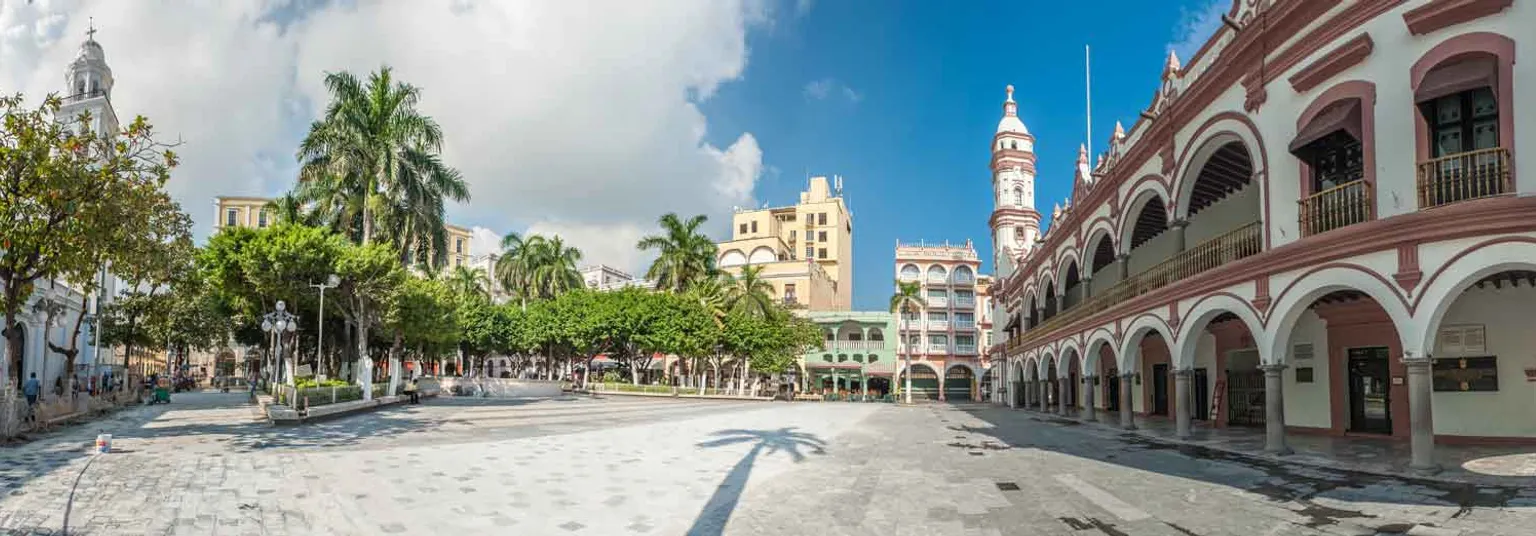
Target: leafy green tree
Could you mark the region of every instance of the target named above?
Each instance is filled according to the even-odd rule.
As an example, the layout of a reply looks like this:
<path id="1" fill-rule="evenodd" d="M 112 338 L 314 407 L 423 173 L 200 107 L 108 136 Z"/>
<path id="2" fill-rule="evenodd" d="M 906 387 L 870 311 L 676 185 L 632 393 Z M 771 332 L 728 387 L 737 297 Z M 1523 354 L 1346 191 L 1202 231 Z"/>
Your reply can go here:
<path id="1" fill-rule="evenodd" d="M 12 368 L 19 377 L 22 350 L 15 319 L 40 280 L 51 278 L 79 279 L 79 275 L 101 268 L 101 246 L 117 232 L 129 239 L 146 230 L 125 224 L 124 214 L 139 214 L 151 200 L 160 210 L 170 210 L 162 189 L 178 159 L 166 144 L 157 142 L 149 122 L 140 116 L 111 139 L 84 127 L 92 121 L 87 113 L 75 118 L 58 117 L 62 100 L 51 94 L 36 108 L 24 108 L 22 95 L 0 97 L 0 195 L 0 273 L 0 308 L 4 317 L 0 330 L 6 340 L 9 358 L 0 360 L 0 370 Z"/>
<path id="2" fill-rule="evenodd" d="M 490 300 L 490 281 L 484 270 L 460 265 L 454 267 L 445 280 L 448 290 L 457 296 L 474 299 Z"/>
<path id="3" fill-rule="evenodd" d="M 433 358 L 442 355 L 443 351 L 457 343 L 459 331 L 456 300 L 446 284 L 438 280 L 406 277 L 389 296 L 384 316 L 384 325 L 394 333 L 390 352 L 392 361 L 400 359 L 407 348 L 415 348 L 422 357 Z"/>
<path id="4" fill-rule="evenodd" d="M 772 285 L 761 276 L 762 266 L 743 266 L 739 275 L 722 274 L 723 284 L 725 288 L 725 305 L 728 310 L 761 317 L 769 316 L 775 308 Z"/>
<path id="5" fill-rule="evenodd" d="M 662 229 L 662 234 L 647 236 L 638 241 L 637 247 L 642 250 L 656 250 L 659 254 L 647 271 L 646 277 L 655 281 L 657 290 L 669 290 L 675 292 L 683 292 L 698 281 L 712 277 L 716 273 L 715 256 L 716 248 L 714 242 L 698 230 L 708 220 L 705 215 L 697 215 L 685 221 L 680 219 L 675 213 L 668 213 L 657 220 Z"/>
<path id="6" fill-rule="evenodd" d="M 336 229 L 369 245 L 382 230 L 401 257 L 434 269 L 446 265 L 448 248 L 443 207 L 445 200 L 468 201 L 468 187 L 459 173 L 439 160 L 444 137 L 436 121 L 416 111 L 421 89 L 394 80 L 391 68 L 385 67 L 370 75 L 366 83 L 349 72 L 327 73 L 325 84 L 332 97 L 322 118 L 312 124 L 296 155 L 302 164 L 299 197 L 315 204 L 319 218 L 337 225 Z"/>
<path id="7" fill-rule="evenodd" d="M 341 249 L 335 264 L 335 273 L 340 276 L 341 284 L 337 289 L 339 309 L 354 329 L 357 357 L 361 359 L 369 356 L 370 332 L 381 320 L 382 315 L 393 294 L 404 282 L 407 276 L 392 248 L 381 244 L 347 245 Z M 365 368 L 359 368 L 359 376 L 368 384 L 371 371 Z M 362 367 L 367 362 L 359 362 L 357 366 Z"/>
<path id="8" fill-rule="evenodd" d="M 657 317 L 648 330 L 640 336 L 638 343 L 640 349 L 646 356 L 642 362 L 631 363 L 633 374 L 650 366 L 650 356 L 657 354 L 669 354 L 691 359 L 697 359 L 713 351 L 720 336 L 720 325 L 713 313 L 698 301 L 687 296 L 668 293 L 648 294 L 654 305 Z"/>

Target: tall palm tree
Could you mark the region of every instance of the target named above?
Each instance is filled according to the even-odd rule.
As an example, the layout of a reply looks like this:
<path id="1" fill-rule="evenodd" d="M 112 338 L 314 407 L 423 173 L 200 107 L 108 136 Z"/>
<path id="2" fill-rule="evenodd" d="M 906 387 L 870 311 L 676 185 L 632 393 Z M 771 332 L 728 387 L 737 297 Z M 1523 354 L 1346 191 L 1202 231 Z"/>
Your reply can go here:
<path id="1" fill-rule="evenodd" d="M 707 277 L 696 282 L 685 291 L 686 295 L 692 299 L 697 301 L 714 320 L 717 327 L 723 327 L 725 317 L 729 310 L 727 303 L 727 290 L 721 278 Z"/>
<path id="2" fill-rule="evenodd" d="M 540 240 L 534 243 L 530 275 L 532 286 L 539 297 L 547 299 L 556 297 L 567 292 L 582 288 L 584 283 L 577 265 L 584 256 L 579 249 L 565 245 L 562 238 L 556 236 L 550 239 Z"/>
<path id="3" fill-rule="evenodd" d="M 674 292 L 682 292 L 697 281 L 715 274 L 715 245 L 707 236 L 699 232 L 699 228 L 708 218 L 703 215 L 697 215 L 685 221 L 680 219 L 675 213 L 668 213 L 658 220 L 664 234 L 644 237 L 636 246 L 643 250 L 659 250 L 658 256 L 647 271 L 646 277 L 654 281 L 658 290 L 670 290 Z"/>
<path id="4" fill-rule="evenodd" d="M 761 317 L 769 316 L 774 309 L 773 286 L 761 276 L 762 266 L 744 266 L 739 275 L 721 274 L 724 287 L 727 309 Z"/>
<path id="5" fill-rule="evenodd" d="M 899 313 L 898 322 L 911 313 L 920 313 L 924 305 L 921 293 L 921 285 L 917 282 L 902 282 L 898 280 L 896 293 L 890 298 L 890 312 Z M 909 345 L 904 353 L 904 365 L 905 371 L 903 375 L 905 382 L 904 392 L 905 402 L 910 404 L 912 387 L 911 374 L 911 359 L 912 349 Z M 900 344 L 907 345 L 907 341 L 901 340 Z M 898 323 L 898 333 L 902 332 Z"/>
<path id="6" fill-rule="evenodd" d="M 293 191 L 266 202 L 264 207 L 273 217 L 276 223 L 291 224 L 309 224 L 309 218 L 305 211 L 304 203 Z"/>
<path id="7" fill-rule="evenodd" d="M 515 232 L 510 232 L 502 238 L 501 245 L 502 251 L 494 266 L 495 278 L 505 291 L 519 299 L 522 306 L 526 310 L 526 303 L 529 296 L 526 292 L 528 276 L 526 242 L 522 236 Z"/>
<path id="8" fill-rule="evenodd" d="M 488 300 L 490 296 L 490 280 L 484 270 L 479 268 L 472 268 L 461 265 L 455 267 L 447 276 L 445 282 L 449 289 L 457 295 L 466 296 L 473 296 Z"/>
<path id="9" fill-rule="evenodd" d="M 298 152 L 302 201 L 315 203 L 315 212 L 340 232 L 368 244 L 381 232 L 400 249 L 402 258 L 433 267 L 442 267 L 447 257 L 447 240 L 442 229 L 444 201 L 468 201 L 468 188 L 460 174 L 439 159 L 443 136 L 437 122 L 415 110 L 421 94 L 417 87 L 393 80 L 391 68 L 385 67 L 369 76 L 366 84 L 349 72 L 328 73 L 324 82 L 332 98 L 322 118 L 313 123 Z"/>

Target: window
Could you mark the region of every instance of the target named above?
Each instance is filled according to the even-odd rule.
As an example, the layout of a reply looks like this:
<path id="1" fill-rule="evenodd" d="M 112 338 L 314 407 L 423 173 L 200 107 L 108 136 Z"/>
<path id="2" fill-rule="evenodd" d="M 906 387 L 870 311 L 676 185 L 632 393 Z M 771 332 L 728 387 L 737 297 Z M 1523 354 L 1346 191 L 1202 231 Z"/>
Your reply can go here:
<path id="1" fill-rule="evenodd" d="M 820 241 L 824 242 L 827 240 L 825 231 L 819 231 L 817 234 L 817 240 Z"/>
<path id="2" fill-rule="evenodd" d="M 975 335 L 956 335 L 956 344 L 962 346 L 975 346 Z"/>
<path id="3" fill-rule="evenodd" d="M 225 215 L 225 226 L 237 226 L 237 215 L 238 213 L 236 209 L 227 209 Z"/>
<path id="4" fill-rule="evenodd" d="M 1497 104 L 1491 89 L 1486 86 L 1433 99 L 1420 105 L 1430 127 L 1430 143 L 1434 158 L 1478 150 L 1499 147 Z"/>
<path id="5" fill-rule="evenodd" d="M 268 211 L 263 209 L 258 212 L 258 227 L 265 228 L 268 224 Z"/>
<path id="6" fill-rule="evenodd" d="M 827 214 L 824 212 L 818 214 L 817 219 L 817 225 L 827 225 Z"/>
<path id="7" fill-rule="evenodd" d="M 748 231 L 748 224 L 744 223 L 743 223 L 739 225 L 739 234 L 746 234 Z"/>
<path id="8" fill-rule="evenodd" d="M 806 246 L 806 256 L 809 260 L 815 258 L 815 248 L 812 246 Z"/>
<path id="9" fill-rule="evenodd" d="M 826 248 L 819 248 L 818 251 L 818 258 L 824 259 L 828 258 L 827 256 L 827 252 Z"/>
<path id="10" fill-rule="evenodd" d="M 758 232 L 757 223 L 756 221 L 752 221 L 750 224 L 750 228 L 752 233 L 756 233 Z"/>
<path id="11" fill-rule="evenodd" d="M 792 301 L 796 295 L 796 285 L 792 283 L 785 285 L 784 289 L 785 297 Z"/>
<path id="12" fill-rule="evenodd" d="M 948 335 L 934 334 L 929 336 L 930 344 L 934 346 L 946 346 L 948 343 Z"/>
<path id="13" fill-rule="evenodd" d="M 1013 190 L 1012 204 L 1016 206 L 1023 206 L 1023 191 L 1022 187 L 1015 187 Z"/>
<path id="14" fill-rule="evenodd" d="M 929 288 L 927 291 L 927 296 L 930 298 L 945 298 L 949 295 L 946 290 L 941 288 Z"/>
<path id="15" fill-rule="evenodd" d="M 789 240 L 792 242 L 796 240 L 797 238 L 797 231 L 795 230 L 791 230 L 789 236 Z"/>
<path id="16" fill-rule="evenodd" d="M 929 311 L 928 316 L 929 320 L 936 321 L 945 321 L 949 318 L 947 312 L 939 311 Z"/>
<path id="17" fill-rule="evenodd" d="M 455 246 L 455 252 L 458 254 L 464 254 L 464 240 L 461 238 L 458 239 L 456 239 Z"/>

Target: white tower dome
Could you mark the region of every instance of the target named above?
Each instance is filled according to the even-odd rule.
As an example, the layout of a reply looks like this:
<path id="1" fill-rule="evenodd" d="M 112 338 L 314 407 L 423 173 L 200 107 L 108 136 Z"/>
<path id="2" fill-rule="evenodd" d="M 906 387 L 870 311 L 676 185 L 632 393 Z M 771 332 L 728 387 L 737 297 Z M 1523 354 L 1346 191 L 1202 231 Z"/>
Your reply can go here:
<path id="1" fill-rule="evenodd" d="M 1022 121 L 1018 118 L 1016 108 L 1016 103 L 1013 98 L 1014 87 L 1009 84 L 1006 88 L 1007 97 L 1004 104 L 1004 116 L 1000 121 L 996 132 L 1001 133 L 1005 132 L 1023 134 L 1030 134 Z"/>

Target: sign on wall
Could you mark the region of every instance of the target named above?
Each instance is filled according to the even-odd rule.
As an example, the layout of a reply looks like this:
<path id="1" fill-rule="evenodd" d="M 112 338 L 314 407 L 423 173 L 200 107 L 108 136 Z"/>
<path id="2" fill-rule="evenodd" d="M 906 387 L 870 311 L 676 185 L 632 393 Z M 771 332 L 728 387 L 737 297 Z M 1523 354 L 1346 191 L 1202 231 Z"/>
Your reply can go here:
<path id="1" fill-rule="evenodd" d="M 1293 345 L 1293 357 L 1297 360 L 1311 360 L 1314 356 L 1314 346 L 1310 343 L 1303 343 Z"/>
<path id="2" fill-rule="evenodd" d="M 1443 326 L 1437 335 L 1437 339 L 1439 344 L 1438 355 L 1451 355 L 1478 354 L 1486 352 L 1485 328 L 1482 324 L 1454 325 Z"/>
<path id="3" fill-rule="evenodd" d="M 1443 358 L 1435 359 L 1432 371 L 1433 390 L 1445 392 L 1498 391 L 1497 360 L 1496 356 L 1479 356 L 1477 357 Z"/>

